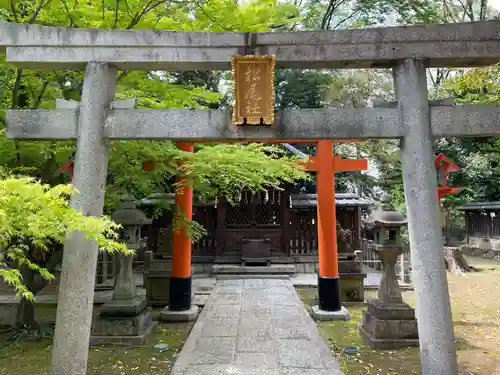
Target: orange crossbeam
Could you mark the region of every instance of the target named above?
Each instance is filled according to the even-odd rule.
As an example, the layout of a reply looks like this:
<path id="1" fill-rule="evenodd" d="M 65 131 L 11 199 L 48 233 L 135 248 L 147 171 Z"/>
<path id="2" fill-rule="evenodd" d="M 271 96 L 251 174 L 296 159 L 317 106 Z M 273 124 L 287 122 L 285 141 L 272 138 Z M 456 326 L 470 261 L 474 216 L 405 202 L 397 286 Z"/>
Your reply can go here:
<path id="1" fill-rule="evenodd" d="M 357 159 L 343 159 L 338 156 L 332 156 L 332 167 L 334 172 L 347 171 L 351 171 L 368 170 L 368 160 L 364 159 L 359 160 Z M 307 161 L 298 163 L 303 164 L 307 171 L 318 171 L 317 157 L 309 157 Z"/>

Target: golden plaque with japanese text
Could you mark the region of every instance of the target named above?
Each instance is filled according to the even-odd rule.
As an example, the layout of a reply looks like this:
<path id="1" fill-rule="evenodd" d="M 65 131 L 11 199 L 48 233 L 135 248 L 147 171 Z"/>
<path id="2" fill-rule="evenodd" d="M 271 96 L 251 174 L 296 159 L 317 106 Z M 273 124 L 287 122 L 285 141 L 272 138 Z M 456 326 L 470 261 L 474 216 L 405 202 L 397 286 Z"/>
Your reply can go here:
<path id="1" fill-rule="evenodd" d="M 272 125 L 274 122 L 274 80 L 275 56 L 232 56 L 232 62 L 233 84 L 233 92 L 235 99 L 235 105 L 233 109 L 233 123 L 239 125 L 245 124 L 258 125 Z"/>

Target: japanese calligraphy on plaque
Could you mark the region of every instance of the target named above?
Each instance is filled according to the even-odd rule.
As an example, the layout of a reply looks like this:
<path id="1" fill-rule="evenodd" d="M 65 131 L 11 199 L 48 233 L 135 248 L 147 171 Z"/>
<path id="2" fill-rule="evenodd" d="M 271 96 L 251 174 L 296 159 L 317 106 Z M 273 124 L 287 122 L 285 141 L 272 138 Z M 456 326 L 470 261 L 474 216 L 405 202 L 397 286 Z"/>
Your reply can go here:
<path id="1" fill-rule="evenodd" d="M 274 78 L 275 56 L 233 56 L 232 61 L 233 83 L 233 91 L 235 98 L 235 105 L 233 109 L 233 123 L 238 125 L 245 124 L 260 125 L 258 124 L 272 125 L 274 122 Z"/>

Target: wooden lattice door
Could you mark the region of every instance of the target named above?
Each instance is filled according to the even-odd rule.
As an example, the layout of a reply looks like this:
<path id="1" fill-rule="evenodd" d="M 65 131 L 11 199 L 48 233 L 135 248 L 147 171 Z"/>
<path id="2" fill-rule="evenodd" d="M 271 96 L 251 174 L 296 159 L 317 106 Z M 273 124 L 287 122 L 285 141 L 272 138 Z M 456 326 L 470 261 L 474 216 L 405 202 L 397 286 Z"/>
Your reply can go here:
<path id="1" fill-rule="evenodd" d="M 242 240 L 246 238 L 256 238 L 269 239 L 271 248 L 272 255 L 281 255 L 283 252 L 283 244 L 282 240 L 283 230 L 283 216 L 282 203 L 284 205 L 283 192 L 278 190 L 271 190 L 256 193 L 244 192 L 238 204 L 227 207 L 225 229 L 226 227 L 226 236 L 224 250 L 224 254 L 231 254 L 236 255 L 240 253 Z"/>

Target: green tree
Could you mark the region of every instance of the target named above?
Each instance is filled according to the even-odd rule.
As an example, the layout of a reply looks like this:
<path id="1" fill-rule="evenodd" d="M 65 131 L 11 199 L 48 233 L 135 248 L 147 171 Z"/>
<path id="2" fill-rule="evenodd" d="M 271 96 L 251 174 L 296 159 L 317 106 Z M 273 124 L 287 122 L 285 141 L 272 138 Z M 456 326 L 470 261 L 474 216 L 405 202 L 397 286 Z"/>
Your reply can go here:
<path id="1" fill-rule="evenodd" d="M 271 25 L 292 23 L 297 12 L 296 7 L 286 3 L 277 5 L 268 0 L 258 0 L 242 5 L 232 1 L 214 0 L 195 3 L 136 0 L 124 2 L 108 1 L 93 2 L 83 5 L 79 3 L 58 0 L 40 2 L 30 1 L 13 2 L 4 1 L 3 15 L 5 19 L 18 22 L 34 22 L 53 26 L 198 30 L 222 31 L 226 30 L 253 31 L 268 30 Z M 155 72 L 131 72 L 119 74 L 117 99 L 139 97 L 139 108 L 216 108 L 223 103 L 224 97 L 216 90 L 221 75 L 210 72 L 159 73 Z M 113 142 L 110 155 L 110 183 L 107 196 L 108 208 L 112 208 L 123 190 L 128 189 L 140 197 L 166 187 L 165 182 L 178 171 L 173 162 L 183 157 L 171 142 L 129 142 Z M 1 108 L 53 108 L 57 97 L 79 100 L 83 78 L 82 73 L 66 72 L 44 73 L 20 70 L 3 63 L 0 81 L 7 94 L 0 104 Z M 58 183 L 68 181 L 58 170 L 73 153 L 75 145 L 71 142 L 14 142 L 3 138 L 0 159 L 4 165 L 19 168 L 50 183 Z M 229 154 L 227 150 L 233 147 L 241 156 L 248 155 L 250 160 L 258 160 L 263 167 L 269 156 L 264 148 L 252 148 L 245 151 L 245 145 L 214 145 L 204 151 L 204 158 L 209 151 L 220 160 Z M 152 160 L 158 167 L 152 172 L 142 172 L 142 162 Z M 262 180 L 260 173 L 253 169 L 254 186 L 269 182 L 269 176 Z M 229 165 L 233 163 L 232 172 L 237 172 L 241 162 L 229 157 L 224 162 Z M 283 164 L 287 171 L 294 161 L 284 157 L 274 162 Z M 226 191 L 218 191 L 223 194 L 234 195 L 232 184 L 225 184 Z M 208 186 L 205 181 L 197 189 Z M 277 177 L 273 182 L 277 183 L 281 179 Z M 236 173 L 235 181 L 240 177 Z"/>
<path id="2" fill-rule="evenodd" d="M 170 191 L 176 188 L 171 182 L 176 174 L 190 173 L 197 189 L 204 195 L 225 195 L 232 198 L 243 185 L 254 190 L 303 177 L 304 173 L 290 157 L 277 157 L 279 151 L 261 145 L 249 146 L 240 144 L 198 145 L 198 152 L 191 154 L 180 152 L 172 142 L 151 142 L 120 141 L 111 143 L 107 197 L 108 214 L 125 190 L 141 197 L 157 191 Z M 215 31 L 229 30 L 250 31 L 265 31 L 273 24 L 292 22 L 297 8 L 287 4 L 276 5 L 270 0 L 257 0 L 243 6 L 228 0 L 212 0 L 203 2 L 134 0 L 116 1 L 77 2 L 61 0 L 21 0 L 17 1 L 0 1 L 0 18 L 14 22 L 73 27 L 164 29 Z M 217 108 L 224 98 L 216 89 L 221 75 L 210 72 L 120 72 L 118 79 L 116 99 L 138 97 L 139 108 Z M 5 110 L 11 108 L 30 109 L 55 107 L 56 98 L 80 100 L 83 78 L 82 72 L 57 71 L 51 73 L 19 69 L 5 62 L 4 57 L 0 64 L 0 126 L 5 127 Z M 54 185 L 67 182 L 67 176 L 58 171 L 75 150 L 75 142 L 37 142 L 13 141 L 5 138 L 4 130 L 0 128 L 0 163 L 14 171 L 38 178 L 43 183 Z M 61 258 L 61 238 L 51 249 L 46 268 L 52 270 Z M 142 170 L 143 161 L 154 161 L 156 168 L 149 172 Z M 19 289 L 24 286 L 34 294 L 41 288 L 18 283 L 15 279 L 11 279 Z M 33 255 L 32 262 L 43 272 L 45 260 Z M 179 168 L 176 163 L 185 160 L 186 169 Z M 18 263 L 11 263 L 12 272 Z"/>
<path id="3" fill-rule="evenodd" d="M 500 190 L 499 186 L 500 178 L 500 140 L 495 137 L 483 137 L 479 138 L 469 138 L 442 140 L 438 145 L 441 150 L 448 153 L 450 157 L 454 158 L 463 169 L 463 173 L 458 173 L 454 176 L 452 181 L 465 187 L 463 195 L 466 200 L 480 200 L 489 201 L 500 200 Z M 469 69 L 446 80 L 443 84 L 443 90 L 457 99 L 458 102 L 468 104 L 500 104 L 500 66 L 492 66 L 494 67 Z"/>
<path id="4" fill-rule="evenodd" d="M 61 259 L 63 242 L 68 232 L 81 231 L 89 238 L 97 241 L 100 249 L 112 253 L 119 252 L 129 255 L 133 253 L 122 244 L 116 241 L 118 226 L 108 218 L 86 217 L 69 206 L 69 199 L 73 189 L 68 185 L 48 186 L 32 178 L 10 175 L 3 172 L 0 178 L 0 275 L 4 281 L 15 289 L 17 295 L 22 297 L 18 310 L 16 325 L 20 327 L 28 326 L 35 327 L 33 300 L 36 294 L 44 288 L 48 281 L 54 279 L 54 273 Z"/>

